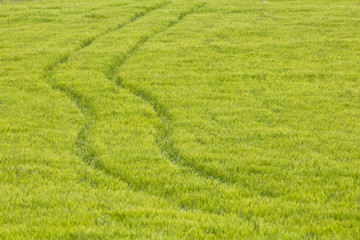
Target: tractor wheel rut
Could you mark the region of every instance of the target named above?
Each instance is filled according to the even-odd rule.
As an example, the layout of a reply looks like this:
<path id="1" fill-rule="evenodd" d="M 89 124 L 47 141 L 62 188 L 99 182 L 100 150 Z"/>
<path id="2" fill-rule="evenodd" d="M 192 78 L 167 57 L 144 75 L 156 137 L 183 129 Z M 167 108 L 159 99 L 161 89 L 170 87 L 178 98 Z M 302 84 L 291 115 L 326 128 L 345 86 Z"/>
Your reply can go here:
<path id="1" fill-rule="evenodd" d="M 182 13 L 173 21 L 163 28 L 153 33 L 143 37 L 131 48 L 122 56 L 115 59 L 112 65 L 110 65 L 107 76 L 110 81 L 115 82 L 120 87 L 141 98 L 142 100 L 150 105 L 160 121 L 160 125 L 157 130 L 157 134 L 156 143 L 162 154 L 165 158 L 170 160 L 174 164 L 183 166 L 190 170 L 190 172 L 209 179 L 216 179 L 220 182 L 227 182 L 227 179 L 212 172 L 208 171 L 202 166 L 186 160 L 176 149 L 172 140 L 171 141 L 172 127 L 172 121 L 167 109 L 150 94 L 143 90 L 129 83 L 126 83 L 116 74 L 126 62 L 130 58 L 150 39 L 155 36 L 166 31 L 183 20 L 186 16 L 190 15 L 203 7 L 205 3 L 198 5 L 190 10 Z"/>
<path id="2" fill-rule="evenodd" d="M 90 147 L 87 136 L 90 134 L 92 125 L 96 122 L 96 116 L 90 103 L 86 98 L 79 93 L 72 89 L 64 85 L 57 83 L 53 76 L 56 70 L 59 66 L 68 62 L 69 58 L 90 45 L 97 39 L 110 33 L 118 30 L 128 25 L 146 15 L 169 4 L 168 2 L 163 2 L 163 3 L 156 5 L 136 14 L 128 20 L 97 35 L 90 38 L 84 40 L 81 45 L 74 50 L 66 54 L 61 57 L 54 63 L 50 65 L 45 68 L 44 77 L 53 90 L 59 91 L 63 93 L 74 102 L 77 107 L 85 117 L 85 122 L 78 133 L 75 143 L 77 147 L 77 154 L 88 166 L 93 167 L 109 175 L 109 172 L 101 166 L 96 159 L 94 150 Z"/>

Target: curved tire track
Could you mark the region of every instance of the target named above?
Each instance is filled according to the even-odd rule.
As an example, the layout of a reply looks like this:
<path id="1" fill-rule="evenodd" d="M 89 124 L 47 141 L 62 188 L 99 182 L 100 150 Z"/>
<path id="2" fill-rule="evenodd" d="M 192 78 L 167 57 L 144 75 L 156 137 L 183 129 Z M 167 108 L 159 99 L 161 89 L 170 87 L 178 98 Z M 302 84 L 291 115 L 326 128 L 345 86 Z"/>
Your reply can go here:
<path id="1" fill-rule="evenodd" d="M 113 64 L 109 68 L 107 75 L 108 79 L 124 89 L 139 97 L 151 106 L 160 120 L 160 127 L 158 127 L 158 131 L 156 143 L 163 156 L 175 164 L 183 166 L 191 170 L 191 171 L 209 179 L 216 179 L 220 182 L 229 182 L 228 178 L 213 171 L 208 171 L 205 167 L 192 162 L 187 161 L 176 149 L 170 137 L 172 133 L 172 121 L 170 115 L 165 107 L 161 104 L 150 94 L 129 83 L 123 83 L 121 78 L 116 73 L 126 62 L 139 49 L 150 39 L 156 35 L 166 31 L 183 20 L 183 18 L 193 13 L 203 7 L 206 4 L 204 3 L 198 5 L 194 8 L 188 11 L 181 13 L 176 20 L 173 21 L 163 28 L 147 36 L 142 37 L 124 56 L 116 58 Z"/>
<path id="2" fill-rule="evenodd" d="M 114 27 L 110 28 L 103 32 L 99 34 L 88 39 L 84 40 L 80 46 L 74 50 L 66 54 L 61 57 L 54 63 L 46 67 L 45 70 L 44 77 L 50 85 L 52 89 L 60 91 L 64 93 L 74 102 L 77 107 L 86 118 L 85 122 L 78 133 L 75 143 L 77 147 L 77 155 L 88 165 L 93 168 L 97 168 L 99 170 L 104 172 L 109 175 L 109 172 L 100 165 L 96 160 L 95 154 L 93 150 L 89 145 L 87 137 L 88 136 L 92 126 L 96 120 L 96 115 L 93 111 L 91 105 L 87 99 L 83 96 L 72 89 L 56 82 L 53 78 L 54 73 L 56 68 L 62 64 L 66 63 L 72 55 L 84 49 L 93 43 L 97 39 L 107 34 L 118 30 L 141 18 L 142 17 L 151 12 L 166 6 L 169 2 L 163 2 L 163 3 L 156 5 L 152 7 L 148 8 L 144 11 L 137 13 L 131 18 L 125 22 Z"/>
<path id="3" fill-rule="evenodd" d="M 92 44 L 96 39 L 109 33 L 120 29 L 149 13 L 162 7 L 166 6 L 169 2 L 164 2 L 136 15 L 124 23 L 109 29 L 104 32 L 86 40 L 77 48 L 73 51 L 65 55 L 53 64 L 47 67 L 45 71 L 45 76 L 51 86 L 54 90 L 58 90 L 64 93 L 75 103 L 77 107 L 85 117 L 85 122 L 78 133 L 77 138 L 75 143 L 77 147 L 77 154 L 86 165 L 103 173 L 107 176 L 121 181 L 126 183 L 133 188 L 133 184 L 127 179 L 114 173 L 98 160 L 94 150 L 90 146 L 88 139 L 91 129 L 98 117 L 94 111 L 89 101 L 79 93 L 70 88 L 58 83 L 53 79 L 53 75 L 57 67 L 67 62 L 72 55 Z M 156 143 L 163 155 L 173 163 L 185 166 L 192 173 L 198 175 L 202 175 L 208 178 L 213 178 L 213 176 L 209 176 L 201 172 L 195 167 L 182 160 L 184 159 L 176 150 L 170 140 L 171 132 L 171 119 L 166 108 L 145 92 L 130 85 L 122 86 L 120 78 L 117 78 L 116 72 L 126 61 L 133 54 L 151 38 L 156 35 L 167 30 L 181 21 L 185 17 L 193 13 L 206 4 L 201 4 L 189 11 L 181 13 L 176 20 L 171 22 L 163 28 L 147 36 L 143 37 L 124 55 L 115 59 L 116 60 L 110 67 L 106 74 L 107 78 L 126 90 L 137 96 L 141 97 L 143 100 L 151 105 L 160 120 L 161 125 L 158 127 L 158 131 Z M 134 188 L 135 191 L 147 192 L 140 189 Z M 165 199 L 163 196 L 156 195 L 158 198 Z"/>

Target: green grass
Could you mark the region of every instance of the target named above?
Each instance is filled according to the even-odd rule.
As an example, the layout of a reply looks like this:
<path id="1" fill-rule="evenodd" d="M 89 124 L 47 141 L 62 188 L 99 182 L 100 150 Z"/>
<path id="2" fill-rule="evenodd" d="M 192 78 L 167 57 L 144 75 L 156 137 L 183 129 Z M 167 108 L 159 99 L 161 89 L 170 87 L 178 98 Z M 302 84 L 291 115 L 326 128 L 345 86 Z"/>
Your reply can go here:
<path id="1" fill-rule="evenodd" d="M 0 239 L 302 239 L 358 239 L 360 235 L 360 32 L 359 1 L 323 1 L 177 0 L 161 1 L 70 0 L 58 1 L 0 2 Z"/>

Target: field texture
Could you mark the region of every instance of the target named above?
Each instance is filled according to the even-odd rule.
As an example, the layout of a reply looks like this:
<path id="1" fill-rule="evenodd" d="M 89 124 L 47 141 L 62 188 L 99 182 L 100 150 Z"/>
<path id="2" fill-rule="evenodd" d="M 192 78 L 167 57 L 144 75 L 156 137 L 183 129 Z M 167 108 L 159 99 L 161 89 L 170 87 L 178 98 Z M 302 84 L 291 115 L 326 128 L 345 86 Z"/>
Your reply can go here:
<path id="1" fill-rule="evenodd" d="M 7 1 L 0 2 L 0 239 L 360 239 L 360 1 L 252 0 L 117 0 Z"/>

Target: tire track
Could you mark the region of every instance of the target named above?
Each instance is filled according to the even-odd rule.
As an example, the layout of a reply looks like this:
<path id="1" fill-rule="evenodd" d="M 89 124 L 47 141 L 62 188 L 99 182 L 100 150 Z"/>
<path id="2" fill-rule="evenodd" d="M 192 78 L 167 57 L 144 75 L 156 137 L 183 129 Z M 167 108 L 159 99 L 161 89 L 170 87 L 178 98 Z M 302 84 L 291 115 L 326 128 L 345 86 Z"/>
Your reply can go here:
<path id="1" fill-rule="evenodd" d="M 87 137 L 89 134 L 92 126 L 95 122 L 97 117 L 89 101 L 83 96 L 79 93 L 70 88 L 56 82 L 53 77 L 56 68 L 63 64 L 67 62 L 71 56 L 84 49 L 93 43 L 97 39 L 105 35 L 118 30 L 141 18 L 142 17 L 151 12 L 161 8 L 170 3 L 164 2 L 162 3 L 148 8 L 144 11 L 137 13 L 131 18 L 125 22 L 118 25 L 114 27 L 110 28 L 103 32 L 97 35 L 83 41 L 79 47 L 72 51 L 62 56 L 54 63 L 46 67 L 44 72 L 44 77 L 53 90 L 59 91 L 66 94 L 75 104 L 77 107 L 85 117 L 85 122 L 78 133 L 75 143 L 77 147 L 77 154 L 83 161 L 85 163 L 91 167 L 99 170 L 109 175 L 109 171 L 102 167 L 96 159 L 95 152 L 89 145 Z"/>
<path id="2" fill-rule="evenodd" d="M 93 37 L 84 40 L 80 46 L 74 50 L 62 56 L 53 64 L 48 66 L 45 70 L 45 77 L 54 90 L 58 90 L 64 93 L 75 103 L 77 107 L 85 117 L 85 122 L 78 133 L 75 143 L 77 147 L 76 153 L 79 157 L 86 165 L 103 173 L 108 177 L 124 182 L 131 188 L 136 191 L 145 193 L 167 201 L 165 197 L 149 193 L 140 188 L 134 187 L 134 184 L 123 176 L 114 173 L 109 169 L 98 159 L 94 150 L 90 145 L 88 138 L 90 134 L 92 126 L 94 125 L 98 118 L 90 102 L 86 97 L 70 88 L 56 82 L 53 78 L 54 73 L 56 68 L 68 61 L 71 56 L 89 46 L 97 39 L 109 33 L 120 29 L 126 26 L 145 15 L 153 11 L 162 8 L 170 3 L 165 2 L 157 5 L 137 14 L 126 22 L 109 29 Z M 156 144 L 164 156 L 172 162 L 176 164 L 187 166 L 191 173 L 198 175 L 192 166 L 182 162 L 182 158 L 178 152 L 174 149 L 173 144 L 170 140 L 171 130 L 171 118 L 166 109 L 150 95 L 130 85 L 128 86 L 123 86 L 124 89 L 140 97 L 146 102 L 150 104 L 159 118 L 161 123 L 158 131 Z M 116 83 L 121 87 L 121 82 L 120 78 L 116 78 L 116 70 L 124 64 L 126 60 L 147 42 L 152 37 L 167 30 L 181 21 L 185 17 L 193 13 L 206 4 L 201 4 L 188 11 L 184 12 L 179 15 L 177 19 L 171 22 L 163 28 L 140 39 L 124 56 L 116 58 L 114 63 L 110 65 L 109 69 L 106 73 L 107 79 Z M 170 205 L 178 206 L 183 209 L 179 204 L 169 202 Z M 209 213 L 219 214 L 210 210 Z"/>
<path id="3" fill-rule="evenodd" d="M 148 40 L 157 35 L 166 31 L 183 20 L 187 16 L 191 14 L 205 6 L 205 3 L 202 3 L 190 10 L 180 14 L 177 19 L 171 22 L 163 28 L 153 33 L 143 37 L 123 56 L 116 58 L 106 74 L 109 80 L 116 83 L 120 87 L 141 98 L 145 102 L 149 104 L 153 109 L 160 121 L 160 125 L 157 129 L 156 143 L 163 156 L 175 164 L 185 167 L 191 170 L 191 172 L 210 179 L 217 179 L 220 183 L 225 182 L 229 182 L 228 178 L 212 171 L 207 170 L 204 166 L 199 165 L 194 162 L 187 161 L 178 151 L 174 146 L 174 144 L 170 137 L 172 134 L 172 122 L 171 117 L 166 108 L 166 107 L 156 100 L 152 95 L 129 83 L 123 83 L 122 79 L 115 73 L 125 64 L 127 60 L 133 56 L 135 52 L 141 48 Z"/>

